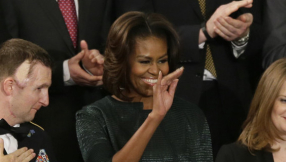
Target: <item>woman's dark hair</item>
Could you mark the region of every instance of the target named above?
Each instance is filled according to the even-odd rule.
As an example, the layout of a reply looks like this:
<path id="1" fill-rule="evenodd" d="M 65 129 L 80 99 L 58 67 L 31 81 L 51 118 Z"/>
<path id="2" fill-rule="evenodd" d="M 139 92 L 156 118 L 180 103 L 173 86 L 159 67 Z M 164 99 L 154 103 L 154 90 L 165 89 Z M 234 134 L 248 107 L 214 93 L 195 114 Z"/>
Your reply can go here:
<path id="1" fill-rule="evenodd" d="M 175 70 L 179 55 L 179 38 L 175 30 L 170 22 L 165 18 L 161 15 L 156 13 L 146 14 L 142 12 L 132 11 L 133 12 L 128 12 L 119 17 L 113 24 L 110 29 L 108 36 L 107 41 L 105 52 L 104 73 L 103 78 L 103 82 L 105 87 L 108 91 L 116 96 L 121 99 L 126 100 L 131 100 L 121 92 L 123 88 L 125 92 L 130 92 L 130 88 L 132 84 L 130 80 L 130 70 L 129 59 L 135 47 L 136 40 L 141 39 L 145 39 L 152 36 L 159 38 L 166 39 L 168 48 L 168 55 L 169 73 Z"/>

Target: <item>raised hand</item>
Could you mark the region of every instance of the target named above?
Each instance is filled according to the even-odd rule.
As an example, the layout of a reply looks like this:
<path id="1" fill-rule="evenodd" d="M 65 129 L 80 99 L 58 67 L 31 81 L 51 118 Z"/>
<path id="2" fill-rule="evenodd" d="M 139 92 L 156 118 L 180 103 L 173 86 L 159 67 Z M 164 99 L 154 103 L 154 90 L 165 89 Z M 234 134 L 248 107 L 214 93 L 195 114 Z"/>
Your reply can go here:
<path id="1" fill-rule="evenodd" d="M 162 74 L 160 70 L 158 78 L 157 84 L 153 86 L 153 109 L 151 113 L 150 112 L 151 117 L 153 115 L 162 119 L 163 119 L 166 114 L 172 105 L 176 87 L 177 87 L 178 79 L 182 74 L 184 68 L 182 67 L 167 75 L 163 78 L 162 79 Z"/>
<path id="2" fill-rule="evenodd" d="M 252 4 L 253 0 L 244 0 L 240 1 L 233 1 L 227 4 L 222 5 L 218 8 L 216 10 L 209 20 L 207 21 L 206 26 L 208 34 L 213 38 L 220 34 L 220 32 L 219 33 L 219 34 L 214 30 L 219 28 L 216 26 L 216 22 L 220 22 L 224 20 L 224 18 L 228 17 L 228 21 L 224 21 L 226 22 L 231 21 L 229 15 L 236 11 L 241 7 L 248 8 L 252 7 Z M 239 20 L 241 22 L 244 16 L 237 18 L 237 21 L 230 23 L 235 26 L 236 26 Z M 247 21 L 247 24 L 252 23 L 252 19 L 251 18 L 247 16 L 249 19 L 250 20 L 244 20 Z M 224 30 L 221 28 L 219 29 L 224 31 L 229 28 L 230 28 L 230 26 L 224 26 Z M 234 37 L 227 32 L 225 33 L 225 35 L 232 36 L 233 39 Z M 230 32 L 234 29 L 232 28 L 231 28 Z M 220 37 L 222 35 L 221 33 Z M 230 25 L 229 23 L 228 25 Z M 227 28 L 225 27 L 229 27 Z M 236 30 L 235 32 L 237 32 Z M 222 31 L 221 32 L 223 33 Z"/>
<path id="3" fill-rule="evenodd" d="M 81 67 L 79 64 L 82 60 L 84 57 L 87 52 L 88 54 L 88 49 L 84 48 L 86 49 L 83 50 L 79 53 L 70 59 L 69 58 L 68 63 L 70 74 L 71 77 L 76 84 L 86 86 L 97 86 L 102 84 L 102 75 L 97 76 L 93 76 L 89 74 L 83 69 Z"/>
<path id="4" fill-rule="evenodd" d="M 85 54 L 82 60 L 83 66 L 90 72 L 94 75 L 97 76 L 102 76 L 103 74 L 103 68 L 104 58 L 102 54 L 97 50 L 95 49 L 90 50 L 88 49 L 88 45 L 83 39 L 80 44 L 81 48 L 84 52 Z"/>
<path id="5" fill-rule="evenodd" d="M 3 139 L 0 138 L 0 162 L 28 162 L 32 160 L 36 155 L 33 150 L 34 149 L 29 149 L 29 150 L 25 147 L 19 149 L 14 152 L 7 155 L 5 155 L 3 154 L 4 148 L 4 143 Z"/>

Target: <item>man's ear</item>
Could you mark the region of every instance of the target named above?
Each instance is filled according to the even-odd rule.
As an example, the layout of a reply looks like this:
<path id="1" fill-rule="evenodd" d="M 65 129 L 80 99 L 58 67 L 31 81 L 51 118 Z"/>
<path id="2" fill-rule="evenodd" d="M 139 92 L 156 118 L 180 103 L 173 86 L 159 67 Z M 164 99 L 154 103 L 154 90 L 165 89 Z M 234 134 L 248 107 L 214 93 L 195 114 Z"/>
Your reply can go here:
<path id="1" fill-rule="evenodd" d="M 4 80 L 2 83 L 3 89 L 5 94 L 7 95 L 11 95 L 14 89 L 15 84 L 15 80 L 11 77 L 9 77 L 5 79 Z"/>

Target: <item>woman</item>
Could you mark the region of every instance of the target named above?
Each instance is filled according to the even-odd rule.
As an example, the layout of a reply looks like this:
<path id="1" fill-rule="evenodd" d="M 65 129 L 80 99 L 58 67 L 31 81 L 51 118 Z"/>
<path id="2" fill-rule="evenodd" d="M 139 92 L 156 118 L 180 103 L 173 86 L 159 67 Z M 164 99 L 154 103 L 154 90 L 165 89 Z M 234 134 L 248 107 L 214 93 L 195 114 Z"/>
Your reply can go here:
<path id="1" fill-rule="evenodd" d="M 218 155 L 217 154 L 216 162 L 265 162 L 285 162 L 286 158 L 286 58 L 275 61 L 266 71 L 265 71 L 259 83 L 250 108 L 248 116 L 245 122 L 245 126 L 237 142 L 232 144 L 226 145 L 221 148 Z"/>
<path id="2" fill-rule="evenodd" d="M 129 12 L 118 18 L 111 27 L 108 37 L 107 45 L 105 53 L 104 72 L 103 79 L 104 85 L 113 96 L 108 96 L 84 108 L 77 113 L 77 133 L 80 147 L 85 161 L 111 161 L 115 162 L 144 161 L 192 161 L 196 162 L 203 161 L 212 161 L 211 144 L 210 136 L 208 126 L 203 114 L 198 107 L 173 96 L 178 82 L 178 77 L 183 73 L 183 68 L 176 69 L 175 64 L 177 60 L 179 47 L 178 36 L 170 23 L 164 18 L 157 14 L 153 14 L 147 15 L 140 12 Z"/>

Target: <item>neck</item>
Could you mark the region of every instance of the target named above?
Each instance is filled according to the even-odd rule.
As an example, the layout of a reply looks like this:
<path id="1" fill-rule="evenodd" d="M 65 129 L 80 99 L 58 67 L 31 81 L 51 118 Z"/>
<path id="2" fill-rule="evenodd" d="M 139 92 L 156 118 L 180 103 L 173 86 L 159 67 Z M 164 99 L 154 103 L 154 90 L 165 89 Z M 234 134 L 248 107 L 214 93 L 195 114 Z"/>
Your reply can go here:
<path id="1" fill-rule="evenodd" d="M 272 148 L 277 149 L 279 150 L 273 152 L 272 154 L 273 154 L 274 161 L 277 162 L 286 162 L 286 141 L 284 140 L 279 139 L 277 140 L 276 140 L 272 147 Z"/>
<path id="2" fill-rule="evenodd" d="M 152 110 L 153 108 L 153 96 L 145 96 L 147 97 L 143 96 L 137 94 L 131 93 L 127 95 L 132 98 L 134 98 L 130 101 L 133 102 L 143 102 L 144 107 L 142 108 L 145 110 Z M 117 98 L 117 97 L 113 95 L 115 99 L 120 100 L 118 101 L 123 101 Z"/>
<path id="3" fill-rule="evenodd" d="M 9 107 L 6 107 L 8 106 L 4 104 L 4 106 L 0 101 L 0 119 L 5 119 L 7 123 L 11 126 L 13 126 L 17 124 L 19 124 L 14 116 L 11 112 Z"/>
<path id="4" fill-rule="evenodd" d="M 144 97 L 140 96 L 140 97 L 133 98 L 132 102 L 143 102 L 144 107 L 142 108 L 145 110 L 152 110 L 153 108 L 153 96 L 149 97 Z"/>

